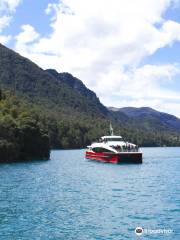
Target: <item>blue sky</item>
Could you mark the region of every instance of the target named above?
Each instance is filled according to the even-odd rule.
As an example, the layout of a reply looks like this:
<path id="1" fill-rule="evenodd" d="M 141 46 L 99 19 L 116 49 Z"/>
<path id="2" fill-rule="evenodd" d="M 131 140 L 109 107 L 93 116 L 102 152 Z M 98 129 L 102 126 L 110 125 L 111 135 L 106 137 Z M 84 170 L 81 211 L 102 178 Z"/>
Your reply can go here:
<path id="1" fill-rule="evenodd" d="M 104 105 L 117 107 L 132 106 L 136 107 L 147 106 L 180 116 L 180 10 L 180 0 L 133 0 L 91 0 L 43 0 L 39 1 L 31 0 L 1 0 L 0 5 L 0 42 L 18 52 L 22 55 L 29 58 L 43 68 L 54 68 L 61 72 L 66 70 L 79 78 L 90 88 L 95 91 Z"/>
<path id="2" fill-rule="evenodd" d="M 50 21 L 49 17 L 45 12 L 46 7 L 47 9 L 48 3 L 51 1 L 47 0 L 38 1 L 32 0 L 25 0 L 20 3 L 16 9 L 16 12 L 17 13 L 13 14 L 13 18 L 10 25 L 6 28 L 4 29 L 3 33 L 5 34 L 9 34 L 15 36 L 19 33 L 21 32 L 21 26 L 25 24 L 33 25 L 35 29 L 39 32 L 44 35 L 46 35 L 51 31 L 50 24 L 49 26 Z M 9 42 L 8 46 L 13 46 L 14 41 L 10 41 L 12 42 Z M 52 2 L 56 2 L 58 1 L 54 1 Z"/>

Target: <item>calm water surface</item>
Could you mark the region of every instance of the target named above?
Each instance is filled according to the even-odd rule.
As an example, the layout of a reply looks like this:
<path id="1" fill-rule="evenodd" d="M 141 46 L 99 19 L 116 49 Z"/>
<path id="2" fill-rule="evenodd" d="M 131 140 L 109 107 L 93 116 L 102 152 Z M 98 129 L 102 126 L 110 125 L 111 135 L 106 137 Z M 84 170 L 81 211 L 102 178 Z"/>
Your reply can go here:
<path id="1" fill-rule="evenodd" d="M 97 239 L 101 240 L 120 239 L 180 239 L 180 216 L 179 212 L 180 206 L 180 191 L 179 187 L 180 183 L 179 179 L 180 173 L 180 148 L 143 148 L 144 156 L 144 163 L 141 165 L 115 165 L 93 162 L 84 159 L 84 150 L 52 151 L 51 156 L 52 161 L 39 161 L 28 163 L 24 163 L 4 164 L 0 165 L 0 240 L 33 239 L 31 240 L 42 239 L 63 239 L 89 240 Z M 135 236 L 134 229 L 138 226 L 151 230 L 164 229 L 171 229 L 174 233 L 164 234 L 145 234 L 140 237 Z"/>

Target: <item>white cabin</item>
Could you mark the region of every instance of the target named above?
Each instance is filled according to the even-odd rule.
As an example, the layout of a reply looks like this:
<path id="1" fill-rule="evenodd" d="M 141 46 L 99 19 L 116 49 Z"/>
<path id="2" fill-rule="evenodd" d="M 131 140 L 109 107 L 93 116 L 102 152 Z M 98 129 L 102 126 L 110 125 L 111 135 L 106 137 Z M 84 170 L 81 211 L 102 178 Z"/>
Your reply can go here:
<path id="1" fill-rule="evenodd" d="M 126 147 L 136 147 L 136 145 L 135 144 L 129 143 L 125 141 L 124 140 L 122 137 L 123 136 L 118 136 L 112 135 L 114 136 L 109 135 L 111 136 L 105 136 L 101 137 L 99 141 L 108 144 L 106 145 L 117 147 L 115 146 Z"/>

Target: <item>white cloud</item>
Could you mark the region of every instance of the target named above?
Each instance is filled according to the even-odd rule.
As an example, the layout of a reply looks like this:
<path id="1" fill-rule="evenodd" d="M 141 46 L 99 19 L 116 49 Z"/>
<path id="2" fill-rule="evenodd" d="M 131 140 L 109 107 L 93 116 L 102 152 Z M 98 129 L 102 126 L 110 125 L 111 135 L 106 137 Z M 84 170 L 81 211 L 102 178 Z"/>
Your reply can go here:
<path id="1" fill-rule="evenodd" d="M 119 106 L 123 97 L 129 98 L 129 102 L 135 104 L 140 103 L 143 105 L 147 104 L 147 97 L 151 97 L 150 105 L 152 105 L 153 99 L 157 106 L 161 107 L 160 101 L 164 102 L 166 100 L 174 98 L 179 101 L 176 92 L 168 90 L 163 86 L 163 82 L 168 82 L 173 85 L 173 77 L 179 74 L 178 68 L 175 64 L 159 65 L 140 65 L 144 58 L 154 54 L 157 50 L 173 44 L 174 41 L 180 41 L 180 23 L 170 20 L 165 20 L 163 17 L 166 10 L 176 4 L 175 7 L 178 7 L 179 1 L 175 0 L 109 0 L 62 0 L 57 4 L 49 4 L 45 12 L 52 15 L 51 20 L 52 33 L 47 37 L 40 37 L 31 26 L 22 29 L 22 31 L 17 37 L 16 50 L 25 56 L 30 58 L 44 68 L 55 68 L 60 71 L 68 71 L 83 80 L 86 85 L 94 90 L 100 97 L 103 103 Z M 134 96 L 133 102 L 130 100 Z M 112 101 L 115 97 L 117 101 Z M 118 102 L 117 97 L 120 97 Z"/>
<path id="2" fill-rule="evenodd" d="M 21 0 L 1 0 L 0 3 L 0 9 L 1 13 L 3 11 L 7 12 L 11 12 L 15 11 L 18 5 L 20 4 Z"/>
<path id="3" fill-rule="evenodd" d="M 11 20 L 11 17 L 9 16 L 4 16 L 0 17 L 0 31 L 1 33 L 3 29 L 7 26 L 8 26 Z"/>
<path id="4" fill-rule="evenodd" d="M 17 42 L 16 47 L 17 51 L 23 51 L 27 52 L 32 50 L 30 48 L 29 50 L 29 45 L 27 45 L 32 43 L 39 38 L 39 35 L 31 25 L 24 25 L 21 27 L 22 31 L 16 38 Z"/>
<path id="5" fill-rule="evenodd" d="M 118 100 L 118 96 L 125 99 L 130 99 L 135 103 L 142 103 L 142 99 L 147 102 L 147 101 L 153 101 L 157 103 L 159 102 L 159 100 L 163 101 L 173 100 L 180 101 L 179 92 L 176 92 L 165 87 L 168 84 L 169 87 L 174 84 L 174 76 L 180 75 L 180 65 L 174 65 L 168 64 L 170 65 L 145 65 L 141 67 L 130 70 L 127 72 L 120 72 L 116 75 L 113 76 L 114 72 L 109 76 L 104 75 L 101 79 L 101 82 L 97 83 L 99 84 L 98 89 L 101 85 L 101 89 L 100 94 L 102 97 L 105 89 L 109 89 L 112 93 L 111 96 L 113 96 L 115 100 L 114 104 L 119 106 L 123 106 L 121 101 Z M 111 105 L 111 98 L 107 95 L 105 100 L 107 105 Z M 105 81 L 106 78 L 110 79 L 113 77 L 115 83 L 113 86 L 110 81 Z M 119 80 L 119 75 L 120 77 L 121 80 Z"/>
<path id="6" fill-rule="evenodd" d="M 9 35 L 4 36 L 6 35 L 0 35 L 0 43 L 4 44 L 8 44 L 9 40 L 10 41 L 12 37 Z"/>
<path id="7" fill-rule="evenodd" d="M 2 33 L 2 32 L 5 28 L 9 26 L 12 19 L 12 15 L 13 15 L 18 5 L 20 4 L 21 0 L 0 0 L 0 33 Z M 6 44 L 11 40 L 11 36 L 7 35 L 1 35 L 0 37 L 0 41 L 2 44 Z"/>

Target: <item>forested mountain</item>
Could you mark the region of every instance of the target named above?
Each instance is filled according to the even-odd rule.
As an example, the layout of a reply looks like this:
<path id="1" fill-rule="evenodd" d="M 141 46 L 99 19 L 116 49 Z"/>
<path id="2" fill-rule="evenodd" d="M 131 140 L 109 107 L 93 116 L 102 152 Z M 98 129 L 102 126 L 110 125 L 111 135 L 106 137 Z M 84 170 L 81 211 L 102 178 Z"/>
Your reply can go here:
<path id="1" fill-rule="evenodd" d="M 133 107 L 115 108 L 111 107 L 108 109 L 116 113 L 116 115 L 120 114 L 124 114 L 131 119 L 131 121 L 135 122 L 137 126 L 140 125 L 141 127 L 154 129 L 155 130 L 160 128 L 161 129 L 168 130 L 176 132 L 180 132 L 180 119 L 172 115 L 166 113 L 160 112 L 148 107 L 144 107 L 138 108 Z"/>
<path id="2" fill-rule="evenodd" d="M 91 98 L 79 92 L 74 90 L 69 84 L 66 84 L 64 80 L 60 81 L 60 77 L 55 77 L 53 74 L 43 70 L 34 63 L 0 44 L 0 80 L 1 86 L 10 89 L 15 93 L 20 94 L 26 97 L 29 101 L 39 103 L 41 104 L 43 102 L 47 107 L 52 108 L 60 108 L 60 111 L 66 113 L 72 109 L 74 113 L 77 112 L 85 112 L 92 115 L 97 114 L 106 114 L 107 112 L 106 108 L 101 104 L 95 94 L 91 93 Z M 66 74 L 62 74 L 62 79 L 68 78 Z"/>
<path id="3" fill-rule="evenodd" d="M 101 112 L 106 115 L 108 113 L 108 109 L 104 106 L 102 105 L 94 92 L 89 89 L 84 85 L 82 81 L 76 78 L 70 74 L 68 73 L 58 73 L 56 70 L 52 69 L 47 69 L 46 71 L 49 73 L 58 80 L 58 81 L 67 85 L 75 92 L 86 98 L 86 102 L 88 100 L 90 100 L 91 104 L 94 104 L 99 110 L 99 112 Z"/>
<path id="4" fill-rule="evenodd" d="M 8 162 L 12 159 L 7 152 L 13 152 L 15 148 L 17 152 L 10 155 L 17 156 L 13 159 L 23 158 L 24 159 L 40 157 L 47 158 L 50 148 L 59 148 L 63 149 L 72 148 L 82 148 L 102 135 L 108 134 L 110 121 L 112 122 L 116 134 L 121 134 L 128 140 L 136 143 L 142 146 L 176 146 L 180 145 L 180 135 L 179 130 L 180 128 L 179 119 L 167 114 L 160 113 L 154 110 L 148 111 L 128 108 L 120 109 L 109 109 L 101 104 L 95 93 L 90 90 L 78 79 L 67 73 L 59 73 L 52 69 L 44 70 L 29 60 L 0 44 L 0 87 L 1 91 L 0 106 L 0 161 L 6 158 Z M 43 141 L 47 151 L 40 147 L 41 156 L 36 151 L 38 145 L 43 146 Z M 34 141 L 36 134 L 38 142 Z M 26 146 L 21 143 L 25 142 Z"/>

